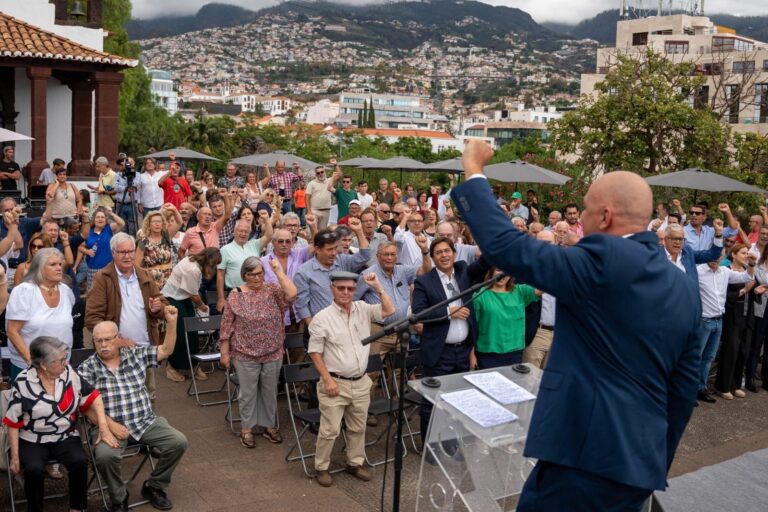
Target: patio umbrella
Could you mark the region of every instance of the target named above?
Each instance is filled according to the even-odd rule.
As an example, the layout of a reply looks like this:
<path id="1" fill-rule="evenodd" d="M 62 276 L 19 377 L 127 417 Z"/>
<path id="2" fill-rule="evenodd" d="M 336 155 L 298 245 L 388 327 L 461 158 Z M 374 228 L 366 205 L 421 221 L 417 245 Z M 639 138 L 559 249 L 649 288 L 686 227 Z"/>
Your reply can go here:
<path id="1" fill-rule="evenodd" d="M 365 156 L 365 155 L 353 158 L 339 162 L 338 161 L 338 165 L 343 166 L 349 166 L 360 167 L 370 165 L 374 165 L 378 164 L 382 162 L 382 160 Z"/>
<path id="2" fill-rule="evenodd" d="M 442 161 L 434 162 L 430 164 L 426 164 L 425 168 L 429 170 L 442 171 L 459 174 L 463 173 L 463 165 L 461 156 L 456 158 L 454 158 Z"/>
<path id="3" fill-rule="evenodd" d="M 271 153 L 249 155 L 233 159 L 230 163 L 241 165 L 257 166 L 258 167 L 262 166 L 266 163 L 271 167 L 275 167 L 277 160 L 284 160 L 289 167 L 294 162 L 298 163 L 302 169 L 313 169 L 321 164 L 319 164 L 287 152 L 278 150 Z"/>
<path id="4" fill-rule="evenodd" d="M 747 192 L 764 194 L 766 191 L 758 187 L 735 180 L 700 168 L 691 168 L 680 171 L 644 178 L 649 185 L 658 186 L 663 186 L 681 188 L 711 192 Z"/>
<path id="5" fill-rule="evenodd" d="M 19 141 L 34 140 L 34 138 L 25 135 L 9 130 L 0 127 L 0 142 Z"/>
<path id="6" fill-rule="evenodd" d="M 527 162 L 518 160 L 506 162 L 491 165 L 484 168 L 485 175 L 489 178 L 508 183 L 518 182 L 560 185 L 567 183 L 571 178 Z"/>
<path id="7" fill-rule="evenodd" d="M 145 158 L 168 159 L 171 153 L 175 154 L 176 158 L 192 160 L 198 160 L 221 161 L 218 159 L 207 155 L 203 153 L 198 152 L 182 147 L 177 147 L 170 149 L 157 152 L 139 157 L 140 158 Z"/>
<path id="8" fill-rule="evenodd" d="M 400 169 L 400 180 L 402 183 L 402 175 L 404 170 L 413 171 L 417 171 L 428 170 L 426 164 L 410 158 L 402 156 L 397 156 L 368 165 L 362 165 L 361 168 L 366 169 Z"/>

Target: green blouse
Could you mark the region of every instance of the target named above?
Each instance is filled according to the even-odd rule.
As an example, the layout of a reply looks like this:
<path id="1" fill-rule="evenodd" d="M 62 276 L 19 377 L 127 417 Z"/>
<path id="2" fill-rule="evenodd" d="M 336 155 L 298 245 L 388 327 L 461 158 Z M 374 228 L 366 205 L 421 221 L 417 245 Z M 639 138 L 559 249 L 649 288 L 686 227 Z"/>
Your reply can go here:
<path id="1" fill-rule="evenodd" d="M 525 307 L 538 299 L 532 286 L 517 283 L 511 292 L 496 292 L 492 290 L 482 291 L 475 293 L 474 312 L 478 328 L 478 338 L 475 345 L 476 352 L 504 354 L 525 349 Z"/>

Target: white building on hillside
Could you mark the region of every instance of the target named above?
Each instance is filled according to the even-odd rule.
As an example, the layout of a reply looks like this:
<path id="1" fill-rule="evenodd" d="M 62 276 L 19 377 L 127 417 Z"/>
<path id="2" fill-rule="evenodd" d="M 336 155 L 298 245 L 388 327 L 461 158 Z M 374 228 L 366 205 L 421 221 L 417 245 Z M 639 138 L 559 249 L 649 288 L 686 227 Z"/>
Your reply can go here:
<path id="1" fill-rule="evenodd" d="M 340 104 L 324 98 L 309 106 L 306 111 L 306 122 L 309 124 L 321 124 L 323 125 L 335 123 L 340 111 Z"/>
<path id="2" fill-rule="evenodd" d="M 285 115 L 291 110 L 293 103 L 291 99 L 281 96 L 261 96 L 245 93 L 232 94 L 225 97 L 225 102 L 229 102 L 241 106 L 243 112 L 255 112 L 258 105 L 265 114 L 275 116 Z"/>
<path id="3" fill-rule="evenodd" d="M 420 96 L 412 96 L 358 92 L 343 92 L 340 96 L 340 110 L 336 123 L 340 127 L 356 126 L 359 112 L 363 110 L 367 102 L 372 101 L 375 113 L 376 128 L 399 128 L 405 125 L 410 126 L 415 126 L 420 129 L 427 129 L 430 125 L 428 98 Z"/>
<path id="4" fill-rule="evenodd" d="M 155 104 L 165 109 L 170 115 L 174 115 L 178 109 L 178 94 L 175 88 L 170 72 L 156 69 L 147 69 L 148 73 L 151 79 L 151 91 Z"/>

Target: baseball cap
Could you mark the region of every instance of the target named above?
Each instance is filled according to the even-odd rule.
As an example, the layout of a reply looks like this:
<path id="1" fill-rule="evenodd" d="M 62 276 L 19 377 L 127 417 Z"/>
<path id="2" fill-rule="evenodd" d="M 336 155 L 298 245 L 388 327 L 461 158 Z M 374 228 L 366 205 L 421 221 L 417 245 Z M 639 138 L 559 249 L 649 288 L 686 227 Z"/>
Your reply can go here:
<path id="1" fill-rule="evenodd" d="M 727 227 L 723 229 L 723 237 L 726 238 L 730 238 L 734 236 L 738 235 L 738 230 L 735 229 L 730 227 Z"/>
<path id="2" fill-rule="evenodd" d="M 511 197 L 513 198 L 511 199 L 522 199 L 522 194 L 519 192 L 514 192 Z"/>
<path id="3" fill-rule="evenodd" d="M 351 199 L 348 204 L 350 205 L 355 204 L 359 206 L 361 206 L 361 202 L 360 201 L 356 199 Z"/>

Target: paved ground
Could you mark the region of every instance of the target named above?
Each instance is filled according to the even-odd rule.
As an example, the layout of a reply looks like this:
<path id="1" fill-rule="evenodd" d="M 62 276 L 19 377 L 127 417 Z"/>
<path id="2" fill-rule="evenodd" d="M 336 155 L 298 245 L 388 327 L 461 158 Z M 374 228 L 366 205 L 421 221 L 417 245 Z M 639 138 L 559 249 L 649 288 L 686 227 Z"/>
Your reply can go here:
<path id="1" fill-rule="evenodd" d="M 176 473 L 169 494 L 177 511 L 263 510 L 294 512 L 309 510 L 342 512 L 379 509 L 384 466 L 374 468 L 374 482 L 363 483 L 343 473 L 334 476 L 336 483 L 332 488 L 322 488 L 304 475 L 299 462 L 285 463 L 284 456 L 291 436 L 284 399 L 280 401 L 281 429 L 287 443 L 273 446 L 265 438 L 257 437 L 257 448 L 253 450 L 243 448 L 224 422 L 225 406 L 197 407 L 185 393 L 187 386 L 170 382 L 159 376 L 158 411 L 186 434 L 190 443 L 190 448 Z M 744 453 L 768 447 L 768 393 L 762 392 L 757 395 L 749 394 L 747 398 L 698 407 L 683 439 L 671 473 L 673 477 L 735 457 Z M 404 462 L 403 495 L 401 510 L 414 511 L 419 460 L 411 450 Z M 387 487 L 384 510 L 391 510 L 392 464 L 387 471 Z M 7 489 L 4 483 L 0 487 L 0 510 L 8 510 Z M 48 503 L 46 510 L 66 510 L 66 501 L 59 500 Z M 132 495 L 137 495 L 142 478 L 130 488 Z M 99 502 L 95 496 L 91 502 L 91 510 L 100 510 Z M 368 455 L 382 456 L 381 447 L 375 447 Z M 149 505 L 133 509 L 141 512 L 153 510 Z M 339 451 L 335 459 L 340 465 L 343 461 L 343 455 Z M 220 372 L 213 380 L 222 379 Z"/>

